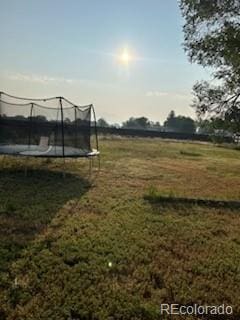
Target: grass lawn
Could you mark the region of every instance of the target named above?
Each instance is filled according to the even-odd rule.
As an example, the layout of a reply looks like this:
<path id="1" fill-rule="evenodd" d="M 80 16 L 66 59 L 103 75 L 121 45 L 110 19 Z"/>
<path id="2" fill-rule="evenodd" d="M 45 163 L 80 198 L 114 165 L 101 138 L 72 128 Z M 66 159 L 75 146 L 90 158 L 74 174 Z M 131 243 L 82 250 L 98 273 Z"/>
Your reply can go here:
<path id="1" fill-rule="evenodd" d="M 240 208 L 203 206 L 189 202 L 150 202 L 145 197 L 151 195 L 174 198 L 205 199 L 231 201 L 240 199 L 240 151 L 206 144 L 168 141 L 153 139 L 102 138 L 100 142 L 102 165 L 101 172 L 90 186 L 87 180 L 87 161 L 81 160 L 66 161 L 68 175 L 62 180 L 60 161 L 29 161 L 28 166 L 32 171 L 24 178 L 24 159 L 9 158 L 1 159 L 0 178 L 0 320 L 7 320 L 56 320 L 107 320 L 169 319 L 159 314 L 161 303 L 233 305 L 235 319 L 240 319 Z M 188 316 L 183 319 L 197 319 Z M 182 319 L 178 316 L 170 319 Z"/>

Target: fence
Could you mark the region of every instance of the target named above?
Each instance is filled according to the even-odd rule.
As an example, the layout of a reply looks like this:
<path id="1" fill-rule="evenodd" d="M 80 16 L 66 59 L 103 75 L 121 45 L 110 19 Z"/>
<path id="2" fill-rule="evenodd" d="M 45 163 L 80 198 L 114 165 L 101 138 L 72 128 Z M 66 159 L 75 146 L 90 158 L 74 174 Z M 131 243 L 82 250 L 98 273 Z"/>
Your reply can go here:
<path id="1" fill-rule="evenodd" d="M 197 141 L 203 141 L 208 142 L 217 141 L 221 140 L 221 142 L 229 143 L 233 143 L 234 141 L 233 137 L 229 137 L 221 136 L 222 137 L 212 135 L 200 134 L 183 133 L 177 132 L 165 132 L 150 130 L 128 129 L 123 128 L 107 127 L 98 127 L 98 133 L 105 134 L 134 137 L 158 137 L 164 139 L 190 140 Z"/>

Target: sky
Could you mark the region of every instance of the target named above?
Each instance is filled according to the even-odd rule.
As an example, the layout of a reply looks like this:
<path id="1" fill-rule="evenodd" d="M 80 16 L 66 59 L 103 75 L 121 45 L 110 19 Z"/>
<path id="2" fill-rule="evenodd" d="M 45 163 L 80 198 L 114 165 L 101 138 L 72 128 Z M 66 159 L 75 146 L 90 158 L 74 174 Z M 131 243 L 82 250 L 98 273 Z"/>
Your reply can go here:
<path id="1" fill-rule="evenodd" d="M 1 41 L 0 60 L 0 90 L 14 95 L 37 98 L 55 96 L 64 96 L 78 105 L 94 104 L 98 118 L 103 117 L 110 123 L 121 123 L 131 116 L 135 117 L 144 116 L 153 121 L 159 121 L 163 123 L 170 111 L 174 110 L 178 114 L 195 117 L 194 110 L 190 107 L 193 96 L 191 92 L 193 84 L 198 80 L 209 79 L 211 75 L 210 71 L 189 62 L 186 54 L 183 49 L 183 34 L 182 29 L 183 21 L 177 0 L 50 0 L 0 0 L 0 37 Z M 127 51 L 130 61 L 121 61 L 121 56 Z"/>

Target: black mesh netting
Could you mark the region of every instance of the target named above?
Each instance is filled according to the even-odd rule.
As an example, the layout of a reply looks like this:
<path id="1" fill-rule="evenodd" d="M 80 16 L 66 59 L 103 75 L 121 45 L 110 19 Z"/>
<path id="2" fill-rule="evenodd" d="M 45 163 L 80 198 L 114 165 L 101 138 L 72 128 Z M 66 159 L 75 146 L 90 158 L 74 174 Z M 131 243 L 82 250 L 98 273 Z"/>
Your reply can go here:
<path id="1" fill-rule="evenodd" d="M 46 157 L 78 157 L 91 155 L 93 151 L 91 147 L 91 120 L 92 112 L 95 120 L 95 113 L 92 105 L 82 107 L 75 105 L 66 99 L 61 97 L 57 98 L 43 99 L 36 99 L 18 98 L 2 93 L 0 95 L 0 154 L 5 154 Z"/>

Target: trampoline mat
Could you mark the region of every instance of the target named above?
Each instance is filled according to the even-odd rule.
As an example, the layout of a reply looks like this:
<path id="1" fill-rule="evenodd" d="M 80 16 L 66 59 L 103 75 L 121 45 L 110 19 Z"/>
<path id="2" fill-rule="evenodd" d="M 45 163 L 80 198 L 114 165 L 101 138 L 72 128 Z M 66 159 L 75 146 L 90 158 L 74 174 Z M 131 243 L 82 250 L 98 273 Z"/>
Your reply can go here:
<path id="1" fill-rule="evenodd" d="M 44 148 L 38 145 L 22 145 L 16 144 L 18 145 L 11 144 L 13 145 L 0 145 L 0 154 L 4 154 L 20 156 L 41 157 L 63 157 L 63 147 L 61 146 L 52 146 L 44 147 Z M 97 155 L 100 153 L 96 150 L 87 150 L 71 147 L 65 146 L 64 149 L 64 156 L 67 157 L 88 157 Z"/>

